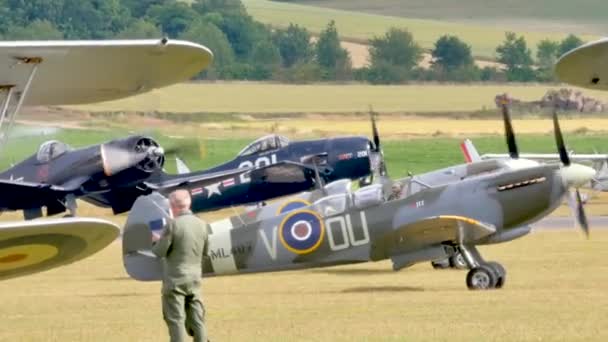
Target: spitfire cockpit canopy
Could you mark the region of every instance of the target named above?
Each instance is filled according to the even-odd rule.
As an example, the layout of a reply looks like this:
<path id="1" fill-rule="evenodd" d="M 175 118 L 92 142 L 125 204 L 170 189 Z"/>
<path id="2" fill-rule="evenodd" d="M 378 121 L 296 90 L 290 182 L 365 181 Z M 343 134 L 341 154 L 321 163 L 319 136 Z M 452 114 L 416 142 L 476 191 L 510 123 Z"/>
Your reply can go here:
<path id="1" fill-rule="evenodd" d="M 340 194 L 324 197 L 316 201 L 313 205 L 317 212 L 321 213 L 325 217 L 331 216 L 343 213 L 346 210 L 348 194 Z"/>
<path id="2" fill-rule="evenodd" d="M 41 144 L 37 153 L 37 161 L 40 163 L 46 163 L 73 149 L 70 146 L 62 142 L 55 140 L 51 140 L 45 142 Z"/>
<path id="3" fill-rule="evenodd" d="M 274 150 L 285 147 L 289 145 L 289 141 L 286 137 L 278 135 L 273 134 L 271 135 L 264 136 L 257 139 L 248 145 L 239 152 L 238 156 L 247 156 L 258 153 Z"/>

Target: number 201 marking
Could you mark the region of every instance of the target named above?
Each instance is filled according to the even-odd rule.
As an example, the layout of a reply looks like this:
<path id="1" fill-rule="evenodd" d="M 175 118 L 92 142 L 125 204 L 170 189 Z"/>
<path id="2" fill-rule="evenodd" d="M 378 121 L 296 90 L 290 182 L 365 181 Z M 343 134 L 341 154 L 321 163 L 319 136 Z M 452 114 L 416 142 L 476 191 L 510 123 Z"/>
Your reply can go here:
<path id="1" fill-rule="evenodd" d="M 275 153 L 269 156 L 263 156 L 258 158 L 253 162 L 248 160 L 240 163 L 239 168 L 250 168 L 255 166 L 257 168 L 268 166 L 277 163 L 277 157 Z M 250 182 L 250 178 L 248 173 L 240 175 L 240 183 L 246 183 Z"/>

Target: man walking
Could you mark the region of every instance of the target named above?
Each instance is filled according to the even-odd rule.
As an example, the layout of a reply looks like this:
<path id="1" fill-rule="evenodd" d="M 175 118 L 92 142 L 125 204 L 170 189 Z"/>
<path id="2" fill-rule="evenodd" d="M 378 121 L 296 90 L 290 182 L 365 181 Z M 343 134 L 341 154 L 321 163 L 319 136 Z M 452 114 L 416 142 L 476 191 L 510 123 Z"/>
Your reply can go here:
<path id="1" fill-rule="evenodd" d="M 173 218 L 165 228 L 161 237 L 152 247 L 152 252 L 162 259 L 163 270 L 162 303 L 163 316 L 168 328 L 171 342 L 180 342 L 185 340 L 186 332 L 186 325 L 195 342 L 207 342 L 206 328 L 204 324 L 205 316 L 205 311 L 200 294 L 203 259 L 207 254 L 208 244 L 207 224 L 194 215 L 190 210 L 191 198 L 188 190 L 177 190 L 168 195 Z"/>

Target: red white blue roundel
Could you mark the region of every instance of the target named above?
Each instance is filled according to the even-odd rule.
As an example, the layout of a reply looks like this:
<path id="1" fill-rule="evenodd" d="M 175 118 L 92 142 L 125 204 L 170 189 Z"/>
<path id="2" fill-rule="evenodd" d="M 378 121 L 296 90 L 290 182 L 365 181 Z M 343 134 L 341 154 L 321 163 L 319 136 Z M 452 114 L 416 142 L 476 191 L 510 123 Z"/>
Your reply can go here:
<path id="1" fill-rule="evenodd" d="M 280 241 L 287 250 L 297 254 L 307 254 L 316 250 L 322 243 L 324 236 L 324 227 L 323 222 L 316 212 L 308 210 L 300 210 L 287 215 L 282 221 L 279 227 L 279 233 Z"/>
<path id="2" fill-rule="evenodd" d="M 310 206 L 311 203 L 303 199 L 295 199 L 293 200 L 287 201 L 287 202 L 280 206 L 277 212 L 278 215 L 286 213 L 300 208 Z"/>

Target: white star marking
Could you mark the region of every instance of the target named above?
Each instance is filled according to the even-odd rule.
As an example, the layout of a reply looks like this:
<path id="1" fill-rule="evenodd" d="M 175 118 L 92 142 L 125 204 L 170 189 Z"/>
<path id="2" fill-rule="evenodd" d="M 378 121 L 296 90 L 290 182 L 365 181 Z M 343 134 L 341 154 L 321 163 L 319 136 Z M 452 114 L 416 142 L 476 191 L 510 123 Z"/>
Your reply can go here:
<path id="1" fill-rule="evenodd" d="M 14 178 L 13 174 L 10 175 L 10 180 L 13 181 L 14 181 L 18 182 L 23 181 L 24 176 L 23 178 L 23 176 L 18 178 Z"/>
<path id="2" fill-rule="evenodd" d="M 205 186 L 206 191 L 207 189 L 208 198 L 212 197 L 213 195 L 214 194 L 221 195 L 221 191 L 219 189 L 221 182 L 217 182 L 219 183 L 215 183 L 208 186 Z"/>

